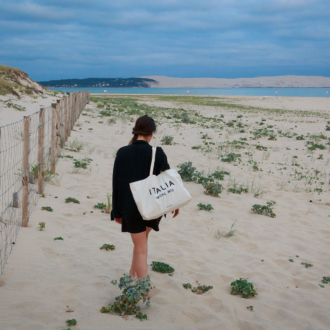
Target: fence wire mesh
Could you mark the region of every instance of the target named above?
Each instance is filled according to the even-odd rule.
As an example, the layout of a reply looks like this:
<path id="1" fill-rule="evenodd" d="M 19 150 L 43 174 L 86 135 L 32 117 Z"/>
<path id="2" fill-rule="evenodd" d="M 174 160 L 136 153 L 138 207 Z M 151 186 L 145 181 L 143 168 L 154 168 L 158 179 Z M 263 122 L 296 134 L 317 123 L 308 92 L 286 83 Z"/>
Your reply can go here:
<path id="1" fill-rule="evenodd" d="M 23 120 L 4 126 L 0 127 L 0 275 L 2 274 L 10 254 L 16 241 L 18 233 L 22 225 L 22 198 L 23 200 L 22 177 L 23 151 L 24 145 L 24 121 Z M 52 107 L 48 107 L 44 109 L 44 125 L 41 124 L 40 111 L 28 116 L 29 122 L 29 129 L 28 170 L 29 174 L 28 179 L 28 216 L 32 213 L 35 208 L 40 195 L 38 191 L 39 160 L 38 158 L 39 148 L 42 149 L 43 157 L 44 181 L 43 188 L 49 183 L 58 184 L 57 174 L 51 172 L 51 152 L 52 130 Z M 68 102 L 66 107 L 64 99 L 59 102 L 56 113 L 56 122 L 58 126 L 57 133 L 60 139 L 58 142 L 60 146 L 59 152 L 56 155 L 57 160 L 60 155 L 65 142 L 65 128 L 71 129 L 70 123 L 73 117 L 70 114 L 75 113 L 77 119 L 80 113 L 84 109 L 89 97 L 89 92 L 83 92 L 76 103 Z M 39 135 L 43 127 L 44 137 L 44 144 L 43 148 L 39 146 Z M 73 94 L 72 99 L 78 94 L 80 92 Z"/>

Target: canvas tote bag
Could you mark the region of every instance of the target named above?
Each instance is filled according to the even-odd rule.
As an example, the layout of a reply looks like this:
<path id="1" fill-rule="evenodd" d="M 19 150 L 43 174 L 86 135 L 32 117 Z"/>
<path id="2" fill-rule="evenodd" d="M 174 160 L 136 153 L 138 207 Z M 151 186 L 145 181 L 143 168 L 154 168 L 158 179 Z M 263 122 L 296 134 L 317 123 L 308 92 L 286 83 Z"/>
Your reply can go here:
<path id="1" fill-rule="evenodd" d="M 170 169 L 160 173 L 158 176 L 153 175 L 156 151 L 156 147 L 152 147 L 152 158 L 149 175 L 146 179 L 130 183 L 130 188 L 139 211 L 144 220 L 150 220 L 158 218 L 163 215 L 179 208 L 189 203 L 192 198 L 187 190 L 183 185 L 181 177 L 175 169 Z"/>

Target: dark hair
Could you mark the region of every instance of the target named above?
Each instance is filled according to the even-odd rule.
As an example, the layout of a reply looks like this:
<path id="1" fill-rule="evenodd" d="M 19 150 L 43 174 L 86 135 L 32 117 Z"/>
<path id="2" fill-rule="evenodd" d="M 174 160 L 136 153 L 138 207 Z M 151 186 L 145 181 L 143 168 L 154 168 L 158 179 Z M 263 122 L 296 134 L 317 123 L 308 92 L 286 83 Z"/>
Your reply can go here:
<path id="1" fill-rule="evenodd" d="M 145 137 L 149 136 L 152 132 L 156 132 L 156 125 L 154 119 L 153 119 L 147 115 L 146 115 L 139 117 L 136 121 L 134 128 L 133 126 L 132 134 L 134 135 L 129 144 L 131 144 L 135 141 L 136 141 L 139 135 L 145 136 Z"/>

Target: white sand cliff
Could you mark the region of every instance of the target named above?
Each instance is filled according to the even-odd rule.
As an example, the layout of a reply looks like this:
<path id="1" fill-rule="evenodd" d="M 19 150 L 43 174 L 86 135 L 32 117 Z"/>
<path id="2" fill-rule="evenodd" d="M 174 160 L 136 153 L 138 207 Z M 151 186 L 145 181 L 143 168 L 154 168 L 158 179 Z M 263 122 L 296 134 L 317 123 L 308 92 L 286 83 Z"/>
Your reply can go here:
<path id="1" fill-rule="evenodd" d="M 162 76 L 144 76 L 141 78 L 147 78 L 156 80 L 156 83 L 148 83 L 150 87 L 167 88 L 234 88 L 260 87 L 258 88 L 275 87 L 281 88 L 287 87 L 296 88 L 311 87 L 315 88 L 330 87 L 330 77 L 314 76 L 301 76 L 289 75 L 287 76 L 264 77 L 248 78 L 237 78 L 233 79 L 215 78 L 178 78 Z"/>

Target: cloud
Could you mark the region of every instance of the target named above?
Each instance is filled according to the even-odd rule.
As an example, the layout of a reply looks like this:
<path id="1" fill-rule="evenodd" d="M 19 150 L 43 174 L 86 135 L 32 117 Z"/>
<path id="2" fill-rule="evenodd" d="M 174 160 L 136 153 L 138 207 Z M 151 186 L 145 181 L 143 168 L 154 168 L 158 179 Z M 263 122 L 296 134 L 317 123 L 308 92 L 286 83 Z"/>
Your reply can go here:
<path id="1" fill-rule="evenodd" d="M 265 73 L 277 74 L 317 74 L 330 75 L 330 46 L 329 42 L 330 22 L 329 17 L 330 11 L 327 0 L 211 0 L 197 1 L 165 0 L 161 1 L 147 0 L 136 1 L 130 0 L 113 1 L 95 0 L 48 1 L 40 0 L 2 0 L 0 15 L 0 62 L 27 70 L 31 77 L 40 80 L 93 76 L 115 77 L 119 76 L 154 75 L 232 77 L 265 75 Z"/>

